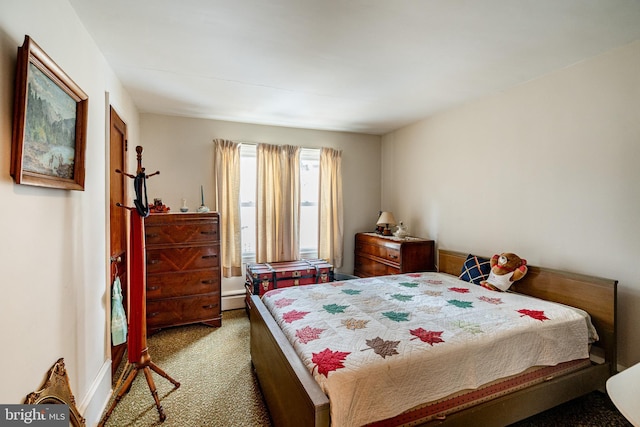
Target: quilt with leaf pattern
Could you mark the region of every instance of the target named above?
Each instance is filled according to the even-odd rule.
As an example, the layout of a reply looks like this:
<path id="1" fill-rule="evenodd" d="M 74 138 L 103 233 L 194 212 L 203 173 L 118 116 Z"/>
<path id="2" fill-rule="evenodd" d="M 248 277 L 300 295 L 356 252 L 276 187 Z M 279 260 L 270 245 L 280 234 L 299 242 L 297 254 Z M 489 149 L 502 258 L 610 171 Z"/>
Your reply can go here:
<path id="1" fill-rule="evenodd" d="M 521 372 L 531 367 L 552 365 L 571 360 L 588 358 L 588 343 L 597 337 L 587 314 L 577 309 L 513 293 L 492 291 L 449 275 L 438 273 L 411 273 L 272 290 L 264 295 L 263 301 L 289 339 L 298 354 L 330 400 L 332 427 L 358 426 L 395 416 L 420 404 L 438 399 L 462 390 L 476 388 L 486 383 Z"/>

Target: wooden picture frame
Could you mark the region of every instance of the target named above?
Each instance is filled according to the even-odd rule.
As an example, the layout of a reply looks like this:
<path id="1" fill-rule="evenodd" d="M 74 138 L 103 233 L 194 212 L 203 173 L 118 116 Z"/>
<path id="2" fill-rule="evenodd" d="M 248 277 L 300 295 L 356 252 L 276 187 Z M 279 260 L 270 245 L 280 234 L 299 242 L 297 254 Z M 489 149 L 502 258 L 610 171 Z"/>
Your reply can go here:
<path id="1" fill-rule="evenodd" d="M 69 77 L 27 34 L 22 46 L 18 48 L 14 105 L 13 135 L 11 157 L 11 175 L 17 184 L 22 184 L 71 190 L 84 190 L 85 170 L 85 154 L 88 108 L 88 96 Z"/>

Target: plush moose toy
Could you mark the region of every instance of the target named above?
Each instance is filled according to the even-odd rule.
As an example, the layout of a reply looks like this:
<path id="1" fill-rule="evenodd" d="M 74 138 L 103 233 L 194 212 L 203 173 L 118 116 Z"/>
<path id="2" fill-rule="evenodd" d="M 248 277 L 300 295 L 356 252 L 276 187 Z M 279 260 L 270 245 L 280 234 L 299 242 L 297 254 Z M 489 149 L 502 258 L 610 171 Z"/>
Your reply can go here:
<path id="1" fill-rule="evenodd" d="M 521 279 L 527 272 L 526 260 L 513 253 L 503 253 L 499 255 L 495 254 L 490 260 L 491 270 L 488 278 L 479 284 L 486 288 L 497 291 L 506 291 L 516 281 Z"/>

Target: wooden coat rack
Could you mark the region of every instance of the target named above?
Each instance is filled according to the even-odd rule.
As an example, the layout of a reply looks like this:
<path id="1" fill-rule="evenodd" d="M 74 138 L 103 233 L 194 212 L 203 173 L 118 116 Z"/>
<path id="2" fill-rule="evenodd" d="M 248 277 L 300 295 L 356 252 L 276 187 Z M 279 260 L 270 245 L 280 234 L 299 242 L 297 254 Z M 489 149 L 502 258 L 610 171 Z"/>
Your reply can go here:
<path id="1" fill-rule="evenodd" d="M 177 389 L 181 384 L 172 378 L 152 361 L 147 345 L 146 310 L 146 272 L 144 219 L 149 213 L 148 203 L 146 199 L 146 179 L 158 174 L 158 171 L 150 175 L 145 175 L 145 170 L 142 166 L 142 146 L 136 146 L 137 170 L 136 175 L 128 174 L 120 170 L 115 171 L 135 180 L 134 185 L 136 193 L 135 207 L 128 207 L 119 203 L 116 205 L 130 211 L 130 258 L 129 299 L 130 303 L 129 320 L 129 338 L 127 344 L 128 360 L 123 372 L 115 387 L 114 392 L 115 397 L 98 426 L 103 427 L 113 411 L 122 398 L 129 390 L 138 373 L 142 370 L 144 374 L 159 414 L 160 421 L 164 421 L 166 416 L 159 400 L 156 387 L 152 377 L 151 370 L 170 381 Z"/>

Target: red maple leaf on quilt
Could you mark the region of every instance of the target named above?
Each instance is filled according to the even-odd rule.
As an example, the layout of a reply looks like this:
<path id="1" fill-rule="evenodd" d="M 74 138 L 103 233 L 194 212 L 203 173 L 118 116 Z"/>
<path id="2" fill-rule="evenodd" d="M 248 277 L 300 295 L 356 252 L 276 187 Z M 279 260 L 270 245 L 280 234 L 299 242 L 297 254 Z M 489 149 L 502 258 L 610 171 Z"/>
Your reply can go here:
<path id="1" fill-rule="evenodd" d="M 419 273 L 411 273 L 406 275 L 409 277 L 417 278 L 421 276 L 421 274 Z"/>
<path id="2" fill-rule="evenodd" d="M 317 366 L 319 373 L 328 377 L 328 373 L 337 369 L 344 368 L 343 362 L 350 353 L 350 352 L 333 351 L 327 348 L 319 353 L 312 353 L 312 362 L 315 364 L 314 371 Z"/>
<path id="3" fill-rule="evenodd" d="M 299 339 L 301 343 L 305 344 L 311 341 L 318 339 L 320 335 L 325 329 L 318 328 L 314 328 L 307 326 L 301 329 L 297 330 L 295 336 Z"/>
<path id="4" fill-rule="evenodd" d="M 292 304 L 295 300 L 295 299 L 286 298 L 282 298 L 276 301 L 275 301 L 274 305 L 279 308 L 281 308 Z"/>
<path id="5" fill-rule="evenodd" d="M 283 289 L 273 289 L 275 290 L 271 290 L 264 294 L 263 298 L 266 297 L 272 297 L 277 295 L 282 292 L 283 292 Z"/>
<path id="6" fill-rule="evenodd" d="M 522 314 L 522 316 L 520 317 L 528 316 L 534 319 L 542 321 L 550 319 L 545 316 L 544 311 L 537 310 L 521 309 L 516 311 Z"/>
<path id="7" fill-rule="evenodd" d="M 423 342 L 429 343 L 432 347 L 434 343 L 440 343 L 445 342 L 441 337 L 444 331 L 428 331 L 422 328 L 417 328 L 419 329 L 410 330 L 410 333 L 416 337 L 410 340 L 414 340 L 418 338 Z"/>
<path id="8" fill-rule="evenodd" d="M 471 291 L 467 288 L 453 287 L 449 288 L 448 289 L 448 290 L 459 293 L 468 293 Z"/>
<path id="9" fill-rule="evenodd" d="M 299 320 L 305 317 L 310 312 L 300 312 L 296 310 L 293 310 L 286 313 L 283 313 L 282 318 L 286 323 L 291 323 L 297 320 Z"/>

